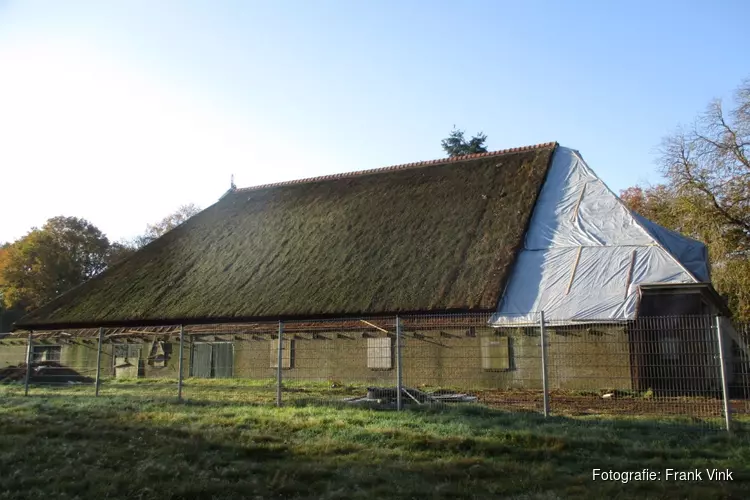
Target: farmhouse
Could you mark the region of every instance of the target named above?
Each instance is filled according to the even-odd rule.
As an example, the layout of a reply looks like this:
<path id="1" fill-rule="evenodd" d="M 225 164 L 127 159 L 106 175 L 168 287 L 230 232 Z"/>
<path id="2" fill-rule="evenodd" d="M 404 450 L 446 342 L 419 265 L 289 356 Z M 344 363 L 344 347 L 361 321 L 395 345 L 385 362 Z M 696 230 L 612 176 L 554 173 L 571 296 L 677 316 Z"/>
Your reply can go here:
<path id="1" fill-rule="evenodd" d="M 670 355 L 674 365 L 701 363 L 711 352 L 691 353 L 678 330 L 644 328 L 643 318 L 668 315 L 704 315 L 722 312 L 724 306 L 711 285 L 705 245 L 670 231 L 629 211 L 573 149 L 546 144 L 227 191 L 215 204 L 111 268 L 18 321 L 14 328 L 38 332 L 42 339 L 59 339 L 59 333 L 107 327 L 119 336 L 138 328 L 147 334 L 145 343 L 108 346 L 107 362 L 117 376 L 157 376 L 175 368 L 174 336 L 181 324 L 194 336 L 186 355 L 192 376 L 272 378 L 277 361 L 273 354 L 275 322 L 284 321 L 288 339 L 282 364 L 292 377 L 376 381 L 392 379 L 392 332 L 396 314 L 403 318 L 405 333 L 405 373 L 412 384 L 535 387 L 539 382 L 539 338 L 532 333 L 542 311 L 549 322 L 553 387 L 574 388 L 594 382 L 602 386 L 639 389 L 659 383 L 649 369 L 656 356 Z M 50 353 L 65 364 L 66 350 L 81 347 L 48 341 Z M 564 335 L 567 327 L 589 323 L 591 337 Z M 717 375 L 697 367 L 692 376 L 702 384 Z M 707 325 L 696 335 L 711 335 Z M 605 334 L 609 342 L 596 341 Z"/>

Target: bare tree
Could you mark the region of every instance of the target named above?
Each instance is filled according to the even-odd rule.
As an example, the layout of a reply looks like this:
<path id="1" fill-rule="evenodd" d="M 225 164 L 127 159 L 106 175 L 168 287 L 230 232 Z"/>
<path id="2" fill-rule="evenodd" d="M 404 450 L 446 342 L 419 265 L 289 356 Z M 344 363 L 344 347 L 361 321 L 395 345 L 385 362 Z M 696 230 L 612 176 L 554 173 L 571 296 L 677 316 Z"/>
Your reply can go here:
<path id="1" fill-rule="evenodd" d="M 673 221 L 667 226 L 707 242 L 711 261 L 713 283 L 727 299 L 735 315 L 744 320 L 750 320 L 750 214 L 750 80 L 745 80 L 736 90 L 730 105 L 726 106 L 719 99 L 712 101 L 691 127 L 681 129 L 663 140 L 660 160 L 662 171 L 668 181 L 661 191 L 650 190 L 643 199 L 633 196 L 640 206 L 658 213 L 663 223 Z"/>
<path id="2" fill-rule="evenodd" d="M 192 203 L 178 207 L 176 211 L 168 215 L 154 224 L 148 224 L 145 233 L 133 239 L 132 241 L 124 243 L 124 246 L 137 249 L 160 237 L 186 221 L 201 211 L 199 207 Z"/>
<path id="3" fill-rule="evenodd" d="M 664 139 L 661 150 L 661 164 L 663 172 L 671 184 L 682 194 L 699 197 L 705 200 L 710 210 L 732 228 L 746 235 L 750 234 L 750 79 L 744 81 L 736 91 L 734 101 L 729 110 L 725 110 L 721 99 L 712 101 L 690 130 L 680 129 L 675 134 Z"/>

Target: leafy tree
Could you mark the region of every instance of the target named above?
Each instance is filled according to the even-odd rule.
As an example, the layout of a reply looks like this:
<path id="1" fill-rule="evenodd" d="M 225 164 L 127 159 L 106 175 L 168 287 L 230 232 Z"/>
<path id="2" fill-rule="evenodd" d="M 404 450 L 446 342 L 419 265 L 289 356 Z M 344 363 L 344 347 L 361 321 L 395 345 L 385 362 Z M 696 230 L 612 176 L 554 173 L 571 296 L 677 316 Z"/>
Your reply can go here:
<path id="1" fill-rule="evenodd" d="M 56 217 L 48 220 L 41 229 L 34 228 L 25 236 L 3 249 L 0 255 L 0 291 L 4 305 L 7 309 L 16 309 L 29 310 L 39 306 L 96 275 L 107 266 L 110 245 L 108 240 L 100 230 L 86 220 L 73 217 Z"/>
<path id="2" fill-rule="evenodd" d="M 451 157 L 461 156 L 471 154 L 487 152 L 487 149 L 484 144 L 487 138 L 487 136 L 481 132 L 467 141 L 464 136 L 465 131 L 456 129 L 455 125 L 449 136 L 441 141 L 441 145 L 445 152 Z"/>
<path id="3" fill-rule="evenodd" d="M 34 228 L 26 235 L 13 243 L 0 245 L 0 330 L 6 328 L 24 312 L 38 307 L 98 274 L 109 266 L 129 256 L 139 248 L 176 227 L 200 211 L 196 205 L 185 205 L 155 224 L 147 226 L 146 233 L 132 241 L 111 243 L 103 233 L 88 221 L 73 217 L 55 217 L 48 220 L 42 228 Z"/>
<path id="4" fill-rule="evenodd" d="M 0 285 L 0 333 L 5 332 L 10 330 L 13 322 L 18 319 L 23 315 L 23 311 L 19 309 L 13 308 L 10 309 L 5 306 L 3 298 L 3 289 Z M 10 243 L 5 243 L 0 245 L 0 270 L 6 261 L 8 252 L 7 251 L 10 246 Z"/>

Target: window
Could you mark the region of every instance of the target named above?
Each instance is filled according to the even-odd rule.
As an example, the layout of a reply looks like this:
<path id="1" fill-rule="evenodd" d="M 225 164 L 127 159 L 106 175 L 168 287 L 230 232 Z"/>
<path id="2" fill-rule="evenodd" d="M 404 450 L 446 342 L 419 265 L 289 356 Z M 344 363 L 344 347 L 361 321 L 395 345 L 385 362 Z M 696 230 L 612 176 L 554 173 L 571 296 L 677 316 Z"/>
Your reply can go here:
<path id="1" fill-rule="evenodd" d="M 61 346 L 34 345 L 36 346 L 32 346 L 32 361 L 34 362 L 52 361 L 60 363 L 61 359 Z"/>
<path id="2" fill-rule="evenodd" d="M 148 364 L 156 368 L 163 368 L 167 366 L 167 361 L 171 353 L 171 344 L 160 341 L 154 341 L 151 345 L 150 352 L 148 358 Z"/>
<path id="3" fill-rule="evenodd" d="M 116 378 L 136 378 L 142 375 L 143 368 L 141 358 L 142 344 L 131 344 L 125 343 L 123 344 L 115 344 L 113 347 L 113 359 L 115 374 Z"/>
<path id="4" fill-rule="evenodd" d="M 113 346 L 114 356 L 118 358 L 129 359 L 134 359 L 136 360 L 140 358 L 141 350 L 141 344 L 126 344 L 116 344 Z"/>
<path id="5" fill-rule="evenodd" d="M 509 337 L 493 336 L 481 337 L 481 351 L 482 369 L 485 371 L 504 371 L 510 369 L 510 360 Z"/>
<path id="6" fill-rule="evenodd" d="M 387 370 L 392 368 L 392 361 L 393 355 L 392 350 L 392 338 L 388 337 L 380 337 L 376 338 L 367 338 L 367 367 L 371 369 L 380 370 Z"/>
<path id="7" fill-rule="evenodd" d="M 290 340 L 282 340 L 282 369 L 292 369 L 293 347 L 293 340 L 289 339 Z M 278 368 L 278 340 L 272 339 L 270 342 L 270 368 Z"/>

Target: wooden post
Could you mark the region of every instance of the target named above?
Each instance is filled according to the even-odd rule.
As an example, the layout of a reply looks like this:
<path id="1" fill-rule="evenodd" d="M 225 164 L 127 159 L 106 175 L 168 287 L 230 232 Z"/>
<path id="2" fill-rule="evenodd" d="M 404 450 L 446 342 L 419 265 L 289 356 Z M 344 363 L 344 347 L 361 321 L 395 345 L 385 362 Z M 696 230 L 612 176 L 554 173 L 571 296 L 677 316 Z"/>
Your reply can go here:
<path id="1" fill-rule="evenodd" d="M 95 389 L 95 396 L 98 396 L 100 391 L 101 377 L 101 363 L 102 353 L 103 335 L 104 329 L 100 327 L 98 337 L 98 342 L 97 361 L 96 366 Z"/>
<path id="2" fill-rule="evenodd" d="M 27 366 L 25 378 L 24 391 L 24 395 L 28 397 L 29 391 L 29 387 L 31 375 L 31 368 L 33 356 L 33 333 L 31 330 L 28 335 L 27 352 Z"/>

